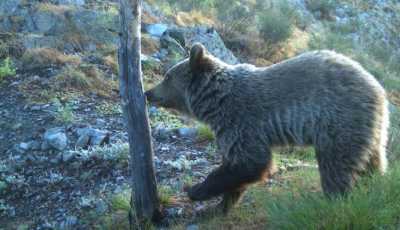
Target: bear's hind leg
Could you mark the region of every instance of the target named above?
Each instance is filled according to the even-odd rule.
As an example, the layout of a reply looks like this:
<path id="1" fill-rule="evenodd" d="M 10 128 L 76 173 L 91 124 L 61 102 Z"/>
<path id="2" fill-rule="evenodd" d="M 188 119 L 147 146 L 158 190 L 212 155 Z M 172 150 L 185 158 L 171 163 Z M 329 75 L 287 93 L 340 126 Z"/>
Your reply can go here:
<path id="1" fill-rule="evenodd" d="M 322 188 L 325 194 L 329 196 L 342 195 L 350 191 L 355 184 L 362 173 L 365 172 L 369 159 L 369 157 L 364 148 L 354 143 L 346 143 L 336 144 L 338 143 L 330 145 L 333 147 L 327 147 L 323 148 L 317 147 L 316 152 L 319 168 Z"/>
<path id="2" fill-rule="evenodd" d="M 228 213 L 228 211 L 232 209 L 241 199 L 247 187 L 248 186 L 244 185 L 243 186 L 235 190 L 224 193 L 223 198 L 223 199 L 219 205 L 219 206 L 224 214 Z"/>

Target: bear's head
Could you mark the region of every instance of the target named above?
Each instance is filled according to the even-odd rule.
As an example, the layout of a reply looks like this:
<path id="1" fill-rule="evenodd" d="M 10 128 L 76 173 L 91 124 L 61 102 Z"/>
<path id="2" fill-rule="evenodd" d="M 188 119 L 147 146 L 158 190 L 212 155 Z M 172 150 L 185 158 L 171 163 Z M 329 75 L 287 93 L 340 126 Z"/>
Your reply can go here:
<path id="1" fill-rule="evenodd" d="M 214 69 L 218 66 L 219 62 L 216 58 L 209 54 L 202 44 L 196 43 L 192 47 L 190 51 L 190 57 L 178 63 L 169 69 L 164 76 L 164 80 L 153 88 L 145 92 L 145 95 L 149 103 L 166 108 L 175 110 L 191 116 L 188 93 L 189 87 L 197 77 L 198 80 L 207 78 Z"/>

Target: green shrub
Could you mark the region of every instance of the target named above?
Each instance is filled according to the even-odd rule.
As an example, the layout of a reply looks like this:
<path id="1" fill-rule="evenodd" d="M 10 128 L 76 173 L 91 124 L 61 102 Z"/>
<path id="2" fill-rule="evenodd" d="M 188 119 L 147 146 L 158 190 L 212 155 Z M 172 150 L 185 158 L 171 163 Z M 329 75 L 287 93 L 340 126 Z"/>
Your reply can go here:
<path id="1" fill-rule="evenodd" d="M 201 141 L 213 141 L 215 138 L 213 131 L 206 125 L 202 124 L 198 126 L 198 140 Z"/>
<path id="2" fill-rule="evenodd" d="M 337 4 L 336 0 L 307 0 L 306 3 L 308 9 L 314 12 L 320 12 L 322 18 L 327 18 L 330 14 L 331 11 L 334 10 Z"/>
<path id="3" fill-rule="evenodd" d="M 264 39 L 269 42 L 273 44 L 283 42 L 287 40 L 291 35 L 293 31 L 294 27 L 294 10 L 290 6 L 287 1 L 280 1 L 279 6 L 271 7 L 262 12 L 258 16 L 259 26 L 259 30 Z"/>
<path id="4" fill-rule="evenodd" d="M 328 199 L 321 193 L 316 193 L 298 190 L 294 192 L 289 190 L 285 192 L 280 191 L 266 198 L 267 218 L 271 229 L 398 229 L 400 225 L 399 212 L 400 214 L 400 166 L 399 163 L 384 176 L 376 175 L 364 181 L 345 198 Z"/>
<path id="5" fill-rule="evenodd" d="M 16 74 L 16 71 L 10 58 L 6 57 L 0 64 L 0 82 L 4 77 L 13 76 Z"/>
<path id="6" fill-rule="evenodd" d="M 398 108 L 393 105 L 390 116 L 391 117 L 390 122 L 389 136 L 387 150 L 388 157 L 390 162 L 393 160 L 400 160 L 400 112 Z"/>
<path id="7" fill-rule="evenodd" d="M 174 193 L 173 189 L 170 186 L 162 185 L 158 187 L 158 195 L 161 205 L 167 205 L 171 204 L 172 200 L 172 197 Z"/>
<path id="8" fill-rule="evenodd" d="M 56 105 L 57 109 L 57 110 L 54 116 L 57 121 L 65 123 L 70 123 L 74 121 L 75 119 L 75 117 L 72 106 L 68 103 L 64 105 L 62 105 L 60 101 L 58 99 L 54 99 L 53 103 Z"/>

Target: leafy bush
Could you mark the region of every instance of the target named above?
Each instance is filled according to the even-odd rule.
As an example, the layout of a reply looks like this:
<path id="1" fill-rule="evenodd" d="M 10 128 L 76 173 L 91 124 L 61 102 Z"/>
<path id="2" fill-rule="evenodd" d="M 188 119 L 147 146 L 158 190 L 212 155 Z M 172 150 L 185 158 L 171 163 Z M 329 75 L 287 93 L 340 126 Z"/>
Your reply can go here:
<path id="1" fill-rule="evenodd" d="M 329 19 L 330 12 L 335 9 L 337 3 L 336 0 L 307 0 L 306 2 L 307 8 L 314 12 L 320 12 L 321 14 L 321 18 L 327 19 L 328 17 Z"/>
<path id="2" fill-rule="evenodd" d="M 213 141 L 215 138 L 213 131 L 206 125 L 202 124 L 198 126 L 198 140 L 201 141 Z"/>
<path id="3" fill-rule="evenodd" d="M 57 121 L 65 123 L 70 123 L 74 121 L 75 119 L 75 115 L 72 108 L 71 104 L 67 103 L 68 104 L 62 105 L 61 103 L 58 99 L 54 99 L 53 103 L 56 105 L 57 109 L 56 113 L 54 115 Z"/>
<path id="4" fill-rule="evenodd" d="M 287 40 L 291 35 L 293 31 L 294 27 L 295 14 L 293 8 L 291 8 L 287 1 L 280 1 L 278 6 L 274 6 L 267 9 L 258 15 L 259 26 L 259 30 L 265 40 L 273 44 L 283 42 Z"/>
<path id="5" fill-rule="evenodd" d="M 16 71 L 14 67 L 13 66 L 11 59 L 7 57 L 7 58 L 3 60 L 0 64 L 0 82 L 4 77 L 11 76 L 12 76 L 16 74 Z"/>

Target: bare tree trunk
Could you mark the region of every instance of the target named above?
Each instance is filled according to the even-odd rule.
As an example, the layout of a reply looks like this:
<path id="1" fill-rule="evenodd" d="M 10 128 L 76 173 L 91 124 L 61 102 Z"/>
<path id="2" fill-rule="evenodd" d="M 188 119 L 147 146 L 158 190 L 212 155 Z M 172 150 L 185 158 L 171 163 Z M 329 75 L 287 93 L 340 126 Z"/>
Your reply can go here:
<path id="1" fill-rule="evenodd" d="M 121 30 L 120 45 L 118 53 L 120 84 L 120 92 L 122 100 L 122 105 L 126 122 L 129 139 L 130 166 L 132 182 L 131 212 L 130 217 L 131 229 L 141 229 L 146 228 L 151 221 L 155 222 L 161 218 L 160 205 L 157 193 L 157 187 L 153 164 L 153 154 L 150 130 L 142 82 L 141 67 L 141 41 L 140 37 L 141 15 L 141 0 L 120 0 L 120 16 Z"/>

